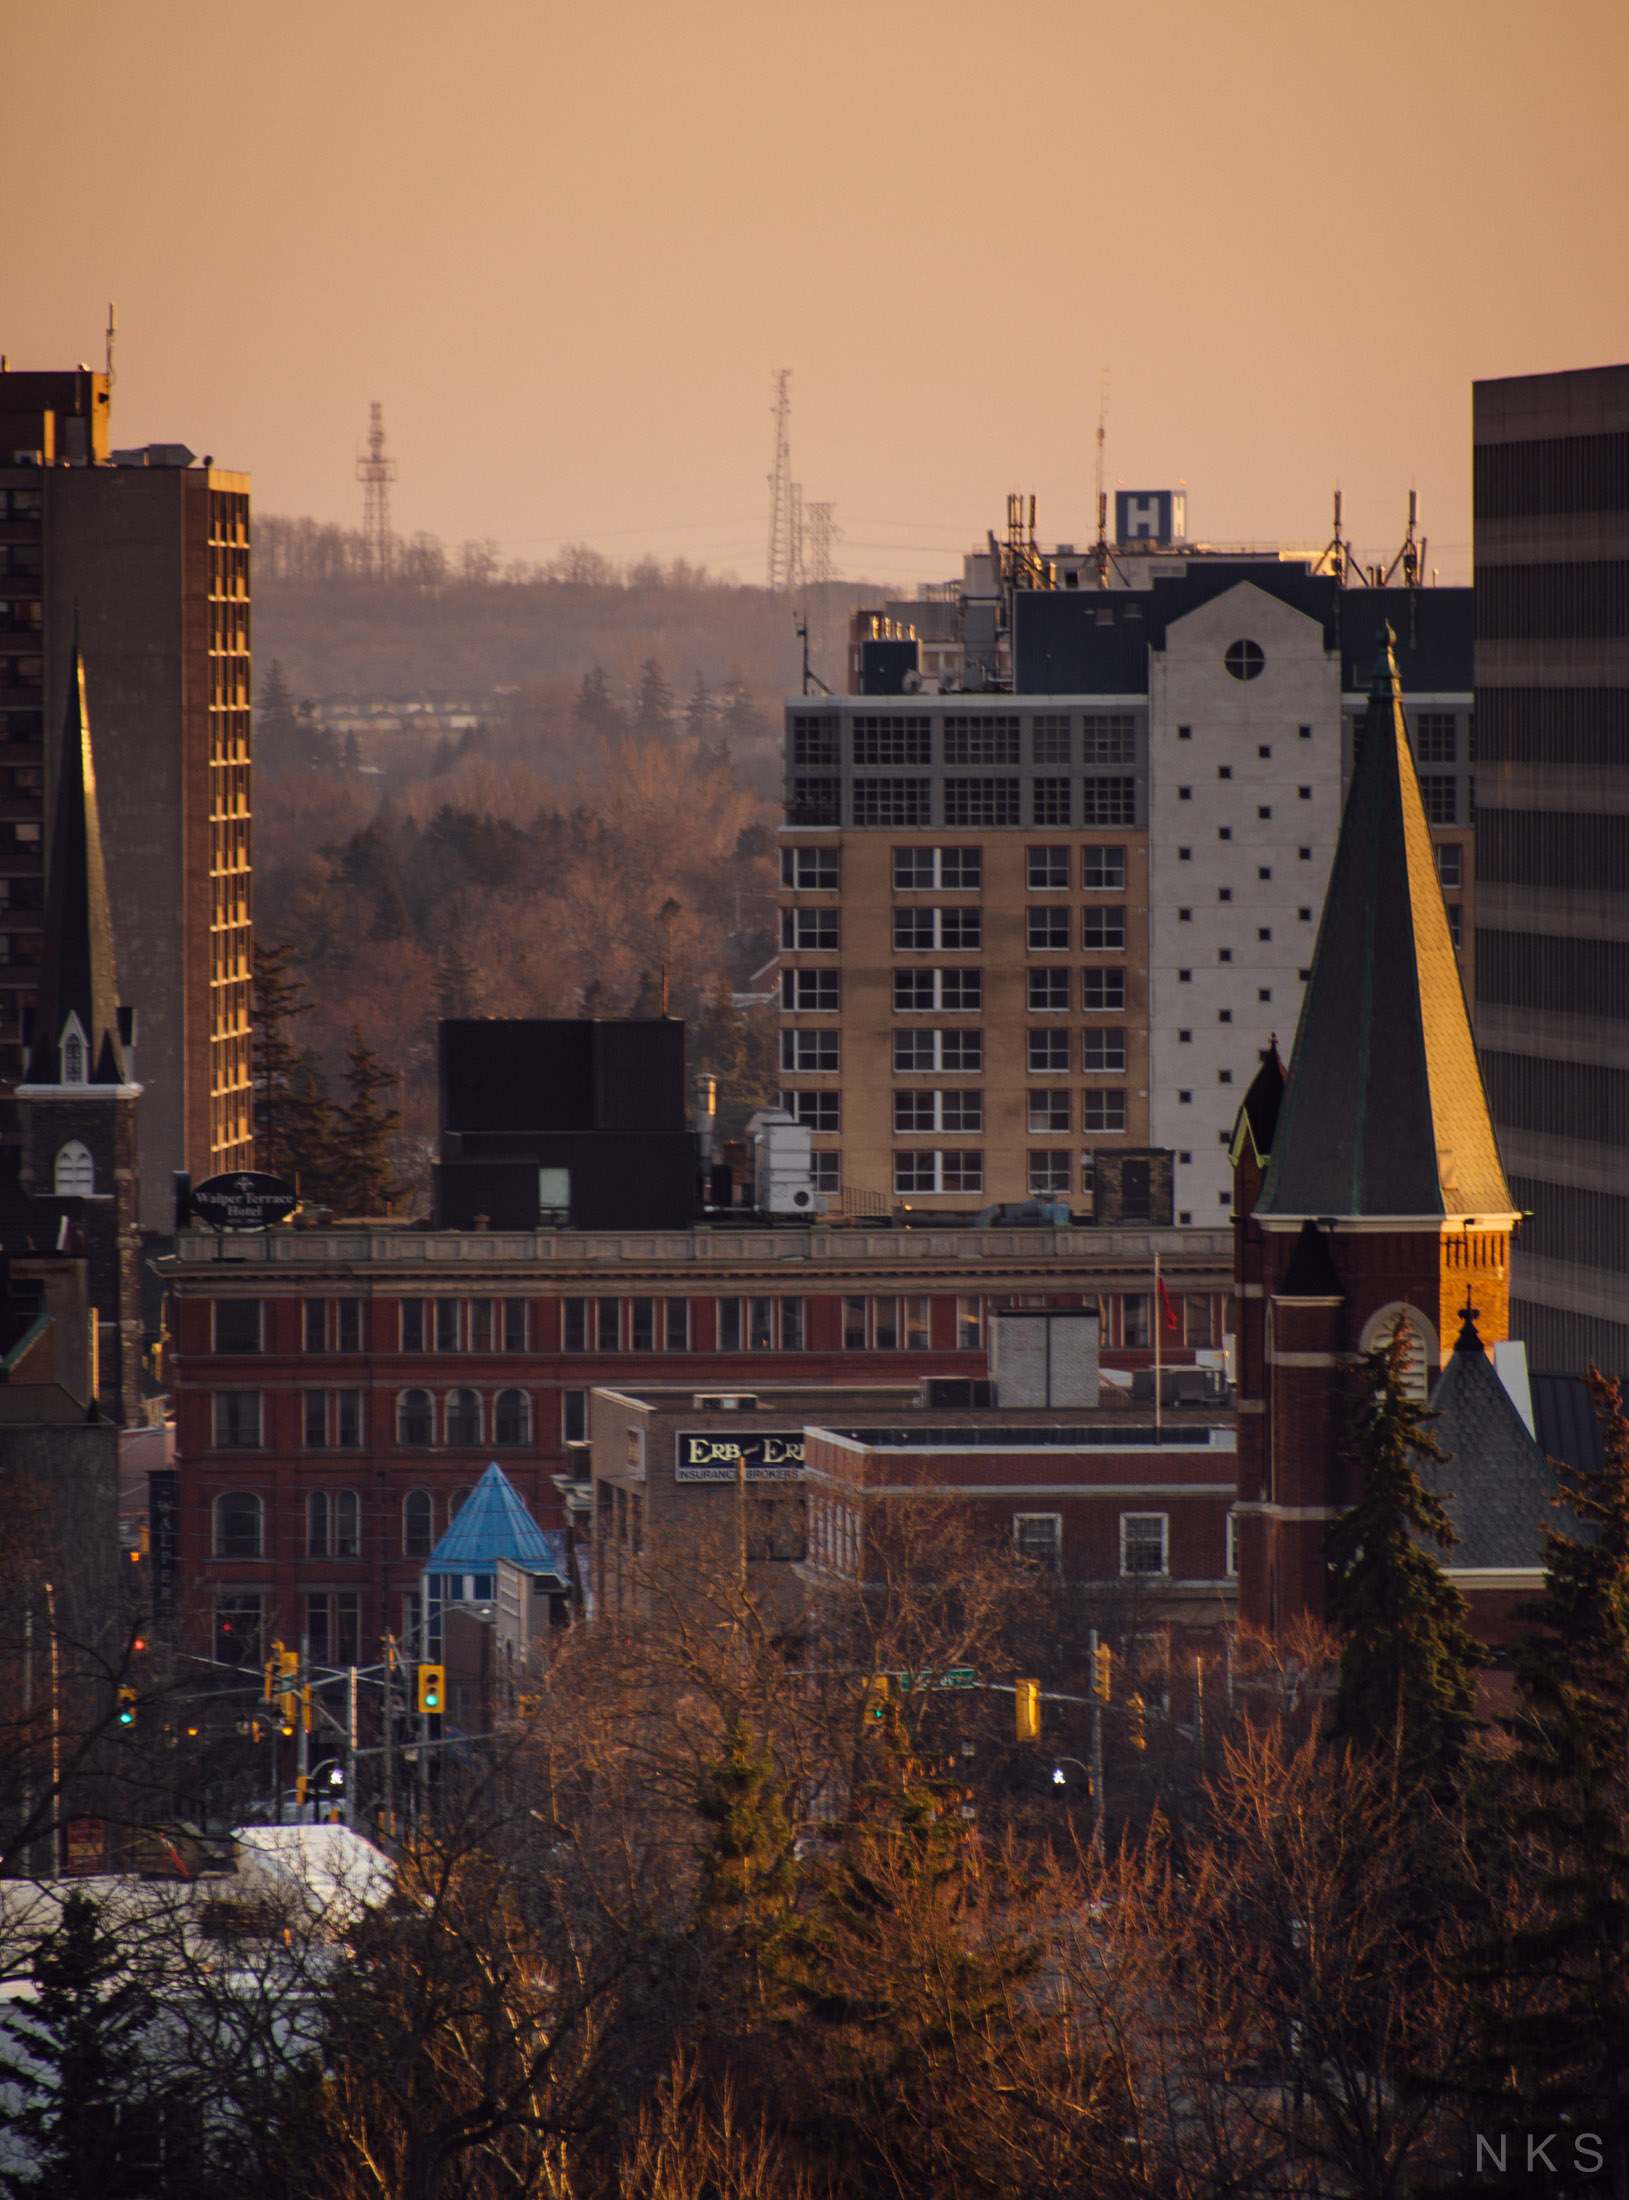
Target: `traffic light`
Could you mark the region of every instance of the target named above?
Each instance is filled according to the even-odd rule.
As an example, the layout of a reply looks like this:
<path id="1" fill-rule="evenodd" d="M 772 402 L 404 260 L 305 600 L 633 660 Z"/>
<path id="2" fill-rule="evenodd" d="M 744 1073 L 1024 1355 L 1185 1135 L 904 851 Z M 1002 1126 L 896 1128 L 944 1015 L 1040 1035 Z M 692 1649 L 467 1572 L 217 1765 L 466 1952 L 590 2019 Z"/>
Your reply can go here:
<path id="1" fill-rule="evenodd" d="M 867 1679 L 863 1701 L 863 1717 L 866 1724 L 882 1724 L 886 1719 L 891 1693 L 891 1683 L 889 1675 L 874 1675 Z"/>
<path id="2" fill-rule="evenodd" d="M 122 1686 L 118 1690 L 118 1723 L 121 1728 L 133 1728 L 135 1724 L 138 1693 L 134 1687 Z"/>
<path id="3" fill-rule="evenodd" d="M 298 1675 L 300 1662 L 299 1653 L 277 1644 L 275 1657 L 276 1671 L 275 1691 L 279 1705 L 281 1730 L 285 1736 L 292 1735 L 295 1730 L 299 1707 Z"/>
<path id="4" fill-rule="evenodd" d="M 1040 1691 L 1038 1679 L 1020 1679 L 1014 1685 L 1015 1737 L 1020 1742 L 1037 1740 L 1040 1733 Z"/>
<path id="5" fill-rule="evenodd" d="M 1111 1700 L 1112 1672 L 1112 1654 L 1109 1646 L 1100 1644 L 1095 1650 L 1094 1657 L 1093 1692 L 1098 1701 L 1106 1703 Z"/>
<path id="6" fill-rule="evenodd" d="M 417 1669 L 417 1708 L 422 1713 L 439 1713 L 443 1707 L 445 1683 L 445 1667 L 440 1664 L 420 1664 Z"/>
<path id="7" fill-rule="evenodd" d="M 265 1661 L 263 1668 L 263 1701 L 271 1703 L 276 1695 L 277 1661 L 274 1657 Z"/>
<path id="8" fill-rule="evenodd" d="M 1126 1700 L 1129 1719 L 1127 1739 L 1130 1747 L 1140 1751 L 1146 1749 L 1146 1736 L 1144 1722 L 1144 1704 L 1140 1693 L 1134 1693 Z"/>
<path id="9" fill-rule="evenodd" d="M 312 1685 L 308 1680 L 300 1692 L 302 1722 L 305 1732 L 309 1734 L 313 1727 Z"/>

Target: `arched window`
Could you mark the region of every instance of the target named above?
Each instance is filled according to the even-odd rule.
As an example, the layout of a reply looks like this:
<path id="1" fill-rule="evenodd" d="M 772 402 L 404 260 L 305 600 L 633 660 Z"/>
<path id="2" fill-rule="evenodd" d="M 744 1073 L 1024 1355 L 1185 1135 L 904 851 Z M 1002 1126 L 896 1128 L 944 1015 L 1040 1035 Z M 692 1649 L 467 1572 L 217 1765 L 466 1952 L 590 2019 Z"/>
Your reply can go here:
<path id="1" fill-rule="evenodd" d="M 89 1149 L 80 1140 L 70 1140 L 59 1149 L 54 1162 L 54 1190 L 57 1197 L 91 1196 L 95 1189 L 95 1164 Z"/>
<path id="2" fill-rule="evenodd" d="M 403 1500 L 403 1550 L 406 1557 L 427 1557 L 434 1546 L 434 1511 L 432 1494 L 423 1488 L 409 1491 Z"/>
<path id="3" fill-rule="evenodd" d="M 449 1446 L 477 1446 L 482 1440 L 482 1417 L 480 1396 L 473 1390 L 460 1389 L 449 1392 L 446 1402 L 446 1441 Z"/>
<path id="4" fill-rule="evenodd" d="M 330 1501 L 326 1492 L 313 1491 L 307 1497 L 307 1556 L 325 1558 L 330 1555 L 331 1513 Z"/>
<path id="5" fill-rule="evenodd" d="M 259 1559 L 262 1555 L 263 1545 L 262 1530 L 263 1510 L 261 1497 L 251 1492 L 234 1491 L 217 1497 L 214 1508 L 214 1555 L 219 1558 L 238 1559 Z"/>
<path id="6" fill-rule="evenodd" d="M 342 1490 L 334 1494 L 332 1502 L 333 1557 L 353 1560 L 359 1556 L 359 1504 L 357 1494 L 349 1490 Z"/>
<path id="7" fill-rule="evenodd" d="M 498 1394 L 495 1405 L 494 1440 L 497 1445 L 522 1445 L 530 1440 L 530 1401 L 526 1393 L 517 1389 L 506 1389 Z"/>
<path id="8" fill-rule="evenodd" d="M 86 1045 L 84 1037 L 76 1019 L 71 1018 L 61 1043 L 62 1081 L 64 1085 L 80 1086 L 86 1083 Z"/>
<path id="9" fill-rule="evenodd" d="M 1428 1369 L 1438 1361 L 1437 1339 L 1431 1323 L 1419 1309 L 1405 1302 L 1397 1301 L 1384 1306 L 1371 1315 L 1361 1334 L 1359 1350 L 1367 1354 L 1388 1340 L 1398 1319 L 1402 1317 L 1405 1330 L 1405 1392 L 1410 1398 L 1423 1400 L 1428 1394 Z"/>
<path id="10" fill-rule="evenodd" d="M 449 1521 L 455 1520 L 472 1492 L 468 1487 L 455 1489 L 451 1494 L 448 1507 Z"/>
<path id="11" fill-rule="evenodd" d="M 434 1432 L 433 1403 L 429 1391 L 411 1388 L 400 1395 L 398 1403 L 398 1443 L 405 1448 L 425 1448 L 433 1444 Z"/>

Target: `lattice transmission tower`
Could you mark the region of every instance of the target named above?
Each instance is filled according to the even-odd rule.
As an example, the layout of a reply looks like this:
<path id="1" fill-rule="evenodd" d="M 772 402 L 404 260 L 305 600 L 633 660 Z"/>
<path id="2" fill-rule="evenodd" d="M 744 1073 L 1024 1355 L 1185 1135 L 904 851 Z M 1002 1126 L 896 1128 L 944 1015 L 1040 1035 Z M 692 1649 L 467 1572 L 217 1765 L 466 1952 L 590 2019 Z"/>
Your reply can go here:
<path id="1" fill-rule="evenodd" d="M 357 477 L 364 487 L 363 541 L 369 571 L 379 575 L 389 573 L 393 560 L 393 540 L 390 504 L 390 486 L 396 477 L 396 461 L 386 454 L 381 402 L 371 403 L 367 456 L 356 460 Z"/>
<path id="2" fill-rule="evenodd" d="M 772 410 L 775 423 L 774 464 L 769 476 L 770 508 L 766 585 L 773 592 L 787 592 L 794 584 L 793 575 L 794 561 L 800 562 L 801 552 L 795 538 L 800 531 L 798 506 L 802 495 L 791 480 L 789 441 L 790 389 L 791 369 L 777 369 L 774 379 L 775 401 Z"/>
<path id="3" fill-rule="evenodd" d="M 836 580 L 833 557 L 833 544 L 842 537 L 834 518 L 835 504 L 829 501 L 811 501 L 803 507 L 804 529 L 804 579 L 811 587 Z"/>

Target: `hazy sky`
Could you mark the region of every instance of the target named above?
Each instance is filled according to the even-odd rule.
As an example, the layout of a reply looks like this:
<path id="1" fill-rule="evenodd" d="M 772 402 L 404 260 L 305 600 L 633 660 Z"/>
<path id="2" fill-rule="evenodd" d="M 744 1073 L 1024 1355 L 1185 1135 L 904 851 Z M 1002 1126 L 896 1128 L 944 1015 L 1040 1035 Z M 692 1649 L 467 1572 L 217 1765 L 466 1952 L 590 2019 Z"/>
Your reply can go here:
<path id="1" fill-rule="evenodd" d="M 107 300 L 120 306 L 115 442 L 179 439 L 253 475 L 259 508 L 356 522 L 355 460 L 377 397 L 398 462 L 397 530 L 498 538 L 507 556 L 543 558 L 572 538 L 624 557 L 649 549 L 762 579 L 774 368 L 793 368 L 792 461 L 807 496 L 836 502 L 843 573 L 909 581 L 946 574 L 1017 489 L 1037 492 L 1045 538 L 1088 538 L 1099 386 L 1108 373 L 1108 485 L 1188 485 L 1191 531 L 1210 539 L 1324 540 L 1335 483 L 1359 544 L 1394 549 L 1411 483 L 1444 581 L 1468 574 L 1471 379 L 1629 359 L 1626 0 L 1117 0 L 784 5 L 782 0 L 551 0 L 115 0 L 94 9 L 0 0 L 0 342 L 16 368 L 100 361 Z"/>

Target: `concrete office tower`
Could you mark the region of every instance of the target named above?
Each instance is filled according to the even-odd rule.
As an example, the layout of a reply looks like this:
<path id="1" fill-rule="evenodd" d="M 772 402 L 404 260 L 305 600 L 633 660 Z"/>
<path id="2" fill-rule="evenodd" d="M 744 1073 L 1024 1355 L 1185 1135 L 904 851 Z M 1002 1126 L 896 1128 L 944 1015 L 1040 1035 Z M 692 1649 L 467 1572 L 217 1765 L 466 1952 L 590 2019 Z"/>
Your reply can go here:
<path id="1" fill-rule="evenodd" d="M 1294 1035 L 1378 636 L 1393 627 L 1409 731 L 1452 935 L 1471 991 L 1470 591 L 1342 586 L 1298 561 L 1173 556 L 1145 587 L 1037 587 L 1010 591 L 1008 691 L 952 689 L 914 669 L 921 638 L 861 640 L 858 694 L 788 703 L 781 923 L 782 1101 L 811 1131 L 820 1188 L 860 1213 L 900 1200 L 933 1213 L 1040 1197 L 1092 1210 L 1107 1155 L 1171 1154 L 1172 1223 L 1214 1229 L 1232 1213 L 1228 1141 L 1263 1038 Z"/>
<path id="2" fill-rule="evenodd" d="M 1629 1374 L 1629 1200 L 1624 1190 L 1629 1104 L 1629 365 L 1477 383 L 1474 391 L 1477 827 L 1480 878 L 1477 1029 L 1487 1087 L 1519 1207 L 1531 1211 L 1517 1248 L 1511 1324 L 1537 1367 Z"/>
<path id="3" fill-rule="evenodd" d="M 0 372 L 0 780 L 7 796 L 0 819 L 0 1095 L 11 1093 L 21 1075 L 25 1028 L 37 981 L 47 828 L 46 788 L 55 783 L 55 744 L 68 701 L 76 606 L 86 679 L 94 703 L 108 895 L 124 993 L 140 1015 L 141 1222 L 150 1231 L 170 1228 L 174 1170 L 200 1177 L 251 1163 L 249 478 L 198 465 L 183 445 L 111 450 L 107 377 L 82 370 L 60 373 Z M 18 1135 L 13 1121 L 0 1123 L 0 1141 Z"/>

